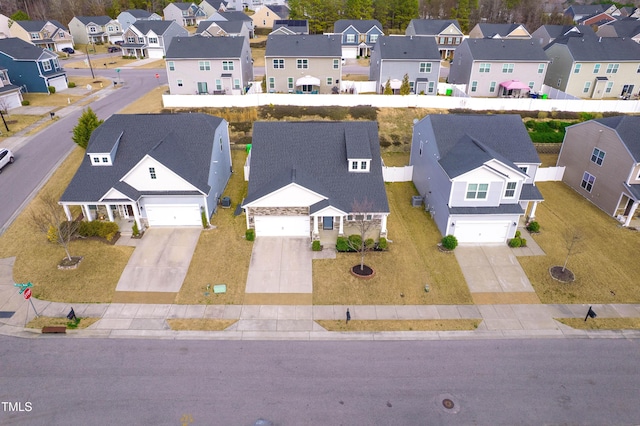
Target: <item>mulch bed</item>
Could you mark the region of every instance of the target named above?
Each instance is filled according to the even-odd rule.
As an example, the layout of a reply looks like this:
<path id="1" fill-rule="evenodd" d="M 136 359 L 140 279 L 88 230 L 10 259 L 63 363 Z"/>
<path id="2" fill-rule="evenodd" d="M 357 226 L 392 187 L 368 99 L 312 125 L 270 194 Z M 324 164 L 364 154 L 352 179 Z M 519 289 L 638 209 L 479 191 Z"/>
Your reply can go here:
<path id="1" fill-rule="evenodd" d="M 567 283 L 575 281 L 575 276 L 573 272 L 566 268 L 565 267 L 563 271 L 563 266 L 554 266 L 549 269 L 549 271 L 552 277 L 556 280 Z"/>
<path id="2" fill-rule="evenodd" d="M 361 268 L 359 264 L 352 267 L 351 270 L 352 275 L 353 275 L 359 278 L 369 279 L 376 275 L 374 269 L 364 264 L 362 268 Z"/>

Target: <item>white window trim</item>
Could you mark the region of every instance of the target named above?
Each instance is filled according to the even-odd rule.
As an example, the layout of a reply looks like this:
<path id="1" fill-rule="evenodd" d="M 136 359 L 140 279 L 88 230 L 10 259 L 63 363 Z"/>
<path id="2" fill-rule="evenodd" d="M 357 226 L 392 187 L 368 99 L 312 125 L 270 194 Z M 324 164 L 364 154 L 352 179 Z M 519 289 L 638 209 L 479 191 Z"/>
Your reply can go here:
<path id="1" fill-rule="evenodd" d="M 508 199 L 512 199 L 515 198 L 516 193 L 517 189 L 517 181 L 508 181 L 507 183 L 506 181 L 505 187 L 504 198 Z M 511 184 L 515 185 L 511 190 L 509 187 L 509 185 Z M 507 195 L 508 193 L 508 191 L 513 191 L 512 195 Z"/>
<path id="2" fill-rule="evenodd" d="M 465 200 L 486 200 L 488 199 L 489 187 L 489 183 L 467 183 L 467 187 L 465 193 Z M 476 195 L 472 198 L 468 197 L 468 195 L 470 191 L 470 186 L 472 185 L 476 185 L 475 194 Z M 483 198 L 478 198 L 478 193 L 480 192 L 485 192 L 485 197 Z M 480 191 L 480 186 L 482 185 L 486 185 L 486 191 Z"/>

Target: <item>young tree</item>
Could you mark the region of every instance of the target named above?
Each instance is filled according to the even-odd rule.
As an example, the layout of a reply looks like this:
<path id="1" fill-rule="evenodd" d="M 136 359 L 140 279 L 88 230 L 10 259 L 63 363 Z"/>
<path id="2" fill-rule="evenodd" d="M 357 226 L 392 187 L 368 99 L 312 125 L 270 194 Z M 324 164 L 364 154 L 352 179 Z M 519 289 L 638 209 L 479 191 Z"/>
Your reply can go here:
<path id="1" fill-rule="evenodd" d="M 388 79 L 385 84 L 383 94 L 386 95 L 391 95 L 393 94 L 393 90 L 391 89 L 390 80 L 391 79 Z"/>
<path id="2" fill-rule="evenodd" d="M 80 117 L 77 126 L 73 130 L 72 140 L 77 144 L 83 148 L 86 149 L 90 138 L 93 131 L 102 124 L 105 120 L 99 120 L 97 116 L 89 106 Z"/>
<path id="3" fill-rule="evenodd" d="M 353 239 L 349 237 L 347 240 L 350 248 L 361 254 L 360 255 L 360 271 L 364 270 L 364 261 L 366 252 L 373 247 L 371 240 L 367 241 L 367 236 L 370 232 L 377 224 L 372 218 L 371 211 L 373 207 L 373 203 L 365 199 L 362 201 L 354 201 L 351 208 L 354 221 L 352 223 L 356 228 L 358 232 L 357 234 L 360 238 Z"/>
<path id="4" fill-rule="evenodd" d="M 567 251 L 567 254 L 562 268 L 562 272 L 565 272 L 566 266 L 568 262 L 569 258 L 572 254 L 576 254 L 577 247 L 582 240 L 582 234 L 578 229 L 574 229 L 572 232 L 565 235 L 565 239 Z"/>
<path id="5" fill-rule="evenodd" d="M 410 94 L 410 87 L 408 74 L 404 74 L 400 89 L 400 95 L 406 95 Z"/>
<path id="6" fill-rule="evenodd" d="M 37 229 L 46 235 L 48 240 L 59 245 L 64 249 L 67 259 L 71 261 L 72 259 L 69 249 L 70 242 L 77 232 L 80 225 L 80 221 L 68 221 L 62 208 L 51 194 L 46 194 L 41 197 L 41 206 L 36 210 L 31 209 L 31 220 Z"/>

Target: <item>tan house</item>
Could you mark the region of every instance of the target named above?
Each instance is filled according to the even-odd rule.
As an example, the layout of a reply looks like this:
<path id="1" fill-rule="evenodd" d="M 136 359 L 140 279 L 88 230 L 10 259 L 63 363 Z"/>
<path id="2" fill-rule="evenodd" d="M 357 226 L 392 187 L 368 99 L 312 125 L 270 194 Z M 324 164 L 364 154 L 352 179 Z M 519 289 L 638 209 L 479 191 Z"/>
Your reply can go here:
<path id="1" fill-rule="evenodd" d="M 579 123 L 567 128 L 557 165 L 566 167 L 563 177 L 563 181 L 598 207 L 621 222 L 625 226 L 630 226 L 640 204 L 640 140 L 637 133 L 640 128 L 640 116 L 615 116 Z"/>
<path id="2" fill-rule="evenodd" d="M 505 24 L 483 23 L 478 23 L 469 33 L 469 38 L 477 38 L 520 39 L 530 39 L 531 35 L 522 24 Z"/>
<path id="3" fill-rule="evenodd" d="M 73 40 L 70 32 L 65 29 L 58 21 L 52 20 L 50 21 L 12 21 L 10 27 L 10 36 L 18 38 L 42 48 L 54 51 L 60 51 L 64 48 L 73 48 Z"/>
<path id="4" fill-rule="evenodd" d="M 269 36 L 266 43 L 265 60 L 265 71 L 267 82 L 267 91 L 271 93 L 304 93 L 315 94 L 319 93 L 328 94 L 336 91 L 339 86 L 342 70 L 340 36 L 326 35 L 290 35 L 288 36 Z"/>
<path id="5" fill-rule="evenodd" d="M 637 95 L 640 84 L 640 45 L 629 38 L 614 38 L 585 36 L 567 36 L 559 38 L 545 48 L 545 53 L 551 61 L 545 79 L 545 84 L 575 97 L 587 99 L 618 98 L 629 98 L 633 95 Z"/>
<path id="6" fill-rule="evenodd" d="M 272 28 L 275 21 L 278 20 L 284 20 L 289 19 L 290 11 L 288 7 L 283 5 L 265 5 L 256 10 L 256 12 L 251 17 L 255 28 Z"/>

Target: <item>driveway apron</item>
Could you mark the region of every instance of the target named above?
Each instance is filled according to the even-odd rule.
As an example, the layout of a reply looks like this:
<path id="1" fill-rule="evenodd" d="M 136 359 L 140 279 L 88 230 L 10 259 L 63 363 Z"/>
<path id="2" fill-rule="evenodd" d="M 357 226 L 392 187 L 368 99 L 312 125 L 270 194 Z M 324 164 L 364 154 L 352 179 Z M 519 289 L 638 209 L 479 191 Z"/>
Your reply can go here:
<path id="1" fill-rule="evenodd" d="M 253 246 L 246 286 L 246 293 L 312 293 L 312 252 L 309 246 L 308 238 L 278 237 L 257 237 Z"/>
<path id="2" fill-rule="evenodd" d="M 155 292 L 179 292 L 185 277 L 201 231 L 201 227 L 191 227 L 169 228 L 155 227 L 147 230 L 132 254 L 119 280 L 115 291 Z"/>

